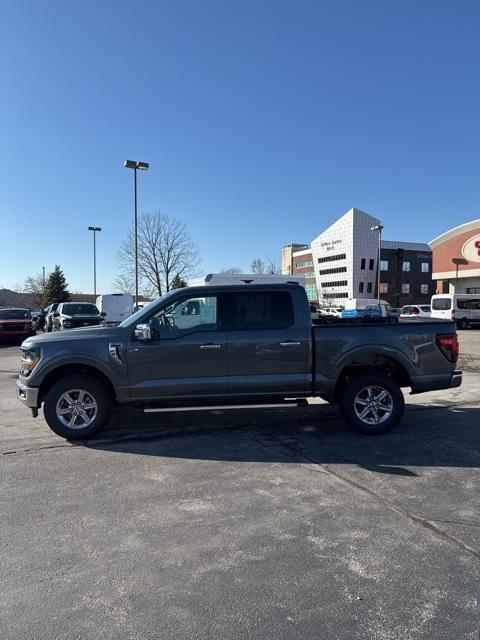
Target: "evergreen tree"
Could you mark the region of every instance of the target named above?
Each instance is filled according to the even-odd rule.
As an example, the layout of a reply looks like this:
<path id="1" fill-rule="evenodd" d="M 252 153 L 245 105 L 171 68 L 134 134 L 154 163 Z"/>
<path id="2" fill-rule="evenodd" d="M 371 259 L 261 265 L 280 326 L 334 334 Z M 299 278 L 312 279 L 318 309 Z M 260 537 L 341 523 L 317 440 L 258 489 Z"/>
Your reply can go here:
<path id="1" fill-rule="evenodd" d="M 71 300 L 70 294 L 67 288 L 68 285 L 62 270 L 61 270 L 59 265 L 56 265 L 53 272 L 50 274 L 46 285 L 44 305 L 47 306 L 55 302 L 67 302 Z"/>
<path id="2" fill-rule="evenodd" d="M 171 289 L 175 289 L 182 288 L 187 286 L 187 282 L 177 274 L 173 280 L 171 284 Z"/>

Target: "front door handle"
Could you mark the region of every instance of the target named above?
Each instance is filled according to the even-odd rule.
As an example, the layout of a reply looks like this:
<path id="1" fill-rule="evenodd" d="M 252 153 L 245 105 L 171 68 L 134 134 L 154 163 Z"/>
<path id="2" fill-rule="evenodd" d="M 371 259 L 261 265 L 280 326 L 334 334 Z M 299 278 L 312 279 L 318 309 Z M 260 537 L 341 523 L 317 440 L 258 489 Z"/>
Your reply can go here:
<path id="1" fill-rule="evenodd" d="M 287 347 L 300 346 L 301 344 L 301 342 L 297 341 L 288 341 L 286 342 L 281 342 L 280 345 L 282 347 Z"/>
<path id="2" fill-rule="evenodd" d="M 218 344 L 202 344 L 204 345 L 200 345 L 200 349 L 206 350 L 213 349 L 220 349 L 222 345 Z"/>

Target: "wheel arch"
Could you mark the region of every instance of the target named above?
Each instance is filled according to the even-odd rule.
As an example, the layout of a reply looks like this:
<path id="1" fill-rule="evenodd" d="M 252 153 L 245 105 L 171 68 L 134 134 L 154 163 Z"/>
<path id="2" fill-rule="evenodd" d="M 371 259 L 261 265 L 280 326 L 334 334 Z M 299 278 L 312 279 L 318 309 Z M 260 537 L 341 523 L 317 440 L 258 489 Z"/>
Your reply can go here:
<path id="1" fill-rule="evenodd" d="M 399 353 L 392 353 L 389 351 L 378 351 L 374 352 L 370 349 L 364 349 L 351 354 L 341 362 L 337 368 L 335 391 L 336 396 L 343 389 L 347 381 L 351 379 L 353 376 L 375 374 L 383 374 L 388 376 L 393 380 L 401 387 L 412 387 L 412 378 L 409 365 L 405 358 Z"/>
<path id="2" fill-rule="evenodd" d="M 91 365 L 80 363 L 74 363 L 61 365 L 50 371 L 45 377 L 39 387 L 38 402 L 41 403 L 49 389 L 58 381 L 68 376 L 77 375 L 86 375 L 95 379 L 103 383 L 109 394 L 112 401 L 116 401 L 116 395 L 114 387 L 109 378 L 99 369 Z"/>

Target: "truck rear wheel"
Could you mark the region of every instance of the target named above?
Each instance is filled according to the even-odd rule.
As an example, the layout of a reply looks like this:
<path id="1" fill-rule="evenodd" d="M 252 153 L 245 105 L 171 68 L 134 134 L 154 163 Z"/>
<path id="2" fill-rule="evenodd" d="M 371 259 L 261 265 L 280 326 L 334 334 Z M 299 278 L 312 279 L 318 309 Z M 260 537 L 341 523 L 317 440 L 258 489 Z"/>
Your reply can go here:
<path id="1" fill-rule="evenodd" d="M 44 416 L 50 428 L 58 435 L 70 440 L 79 440 L 93 436 L 104 426 L 110 416 L 111 401 L 107 390 L 102 382 L 91 376 L 85 375 L 74 375 L 56 382 L 46 394 L 44 404 Z"/>
<path id="2" fill-rule="evenodd" d="M 401 390 L 397 383 L 388 376 L 380 374 L 369 374 L 364 376 L 356 376 L 348 380 L 340 395 L 339 408 L 345 420 L 355 431 L 365 434 L 383 434 L 394 428 L 400 421 L 404 413 L 404 398 Z"/>

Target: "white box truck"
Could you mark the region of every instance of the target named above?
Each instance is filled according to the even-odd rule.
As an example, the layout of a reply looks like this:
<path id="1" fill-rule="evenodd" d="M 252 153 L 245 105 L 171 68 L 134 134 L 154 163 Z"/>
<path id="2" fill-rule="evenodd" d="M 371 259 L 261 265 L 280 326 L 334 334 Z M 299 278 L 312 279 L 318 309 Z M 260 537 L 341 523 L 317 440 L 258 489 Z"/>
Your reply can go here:
<path id="1" fill-rule="evenodd" d="M 100 312 L 105 312 L 105 324 L 109 324 L 114 325 L 118 324 L 133 313 L 133 296 L 128 294 L 105 294 L 97 297 L 96 301 L 96 305 Z"/>
<path id="2" fill-rule="evenodd" d="M 295 275 L 259 274 L 254 273 L 246 274 L 227 274 L 221 273 L 219 274 L 211 274 L 190 280 L 187 286 L 207 286 L 245 284 L 298 284 L 305 287 L 305 277 L 302 275 Z"/>

